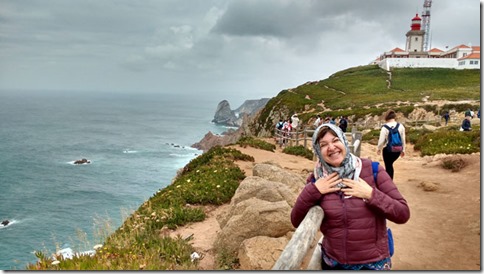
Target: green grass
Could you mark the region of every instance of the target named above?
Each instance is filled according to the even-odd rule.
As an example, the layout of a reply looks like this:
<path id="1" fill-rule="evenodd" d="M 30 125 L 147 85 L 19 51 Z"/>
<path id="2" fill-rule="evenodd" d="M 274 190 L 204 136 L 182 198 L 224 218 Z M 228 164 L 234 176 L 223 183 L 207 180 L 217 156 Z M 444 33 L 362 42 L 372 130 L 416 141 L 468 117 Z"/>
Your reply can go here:
<path id="1" fill-rule="evenodd" d="M 301 145 L 297 145 L 299 146 L 289 146 L 284 148 L 282 152 L 288 154 L 292 155 L 301 156 L 310 160 L 312 160 L 314 155 L 313 156 L 313 152 L 309 149 Z"/>
<path id="2" fill-rule="evenodd" d="M 250 146 L 255 148 L 269 151 L 274 152 L 276 148 L 276 146 L 275 145 L 259 139 L 255 138 L 251 136 L 243 136 L 235 143 L 245 148 L 246 146 Z"/>
<path id="3" fill-rule="evenodd" d="M 261 112 L 253 126 L 253 131 L 256 136 L 263 130 L 270 133 L 279 118 L 287 118 L 294 113 L 298 113 L 302 124 L 308 123 L 310 119 L 319 114 L 326 116 L 354 115 L 355 119 L 361 118 L 367 115 L 382 115 L 388 108 L 392 108 L 407 115 L 413 111 L 415 103 L 421 103 L 424 97 L 428 97 L 428 100 L 447 100 L 451 101 L 466 100 L 480 101 L 480 70 L 464 70 L 429 68 L 404 68 L 392 70 L 392 86 L 388 90 L 386 81 L 388 77 L 386 71 L 375 65 L 366 65 L 347 69 L 336 73 L 324 80 L 304 84 L 290 90 L 284 90 L 270 100 Z M 431 107 L 431 111 L 437 114 L 443 109 L 454 109 L 461 112 L 460 106 L 456 108 L 451 104 L 441 108 Z M 410 103 L 407 105 L 398 105 L 397 101 Z M 321 104 L 324 100 L 324 107 L 331 109 L 323 111 Z M 376 107 L 382 103 L 385 107 Z"/>
<path id="4" fill-rule="evenodd" d="M 459 131 L 459 126 L 450 126 L 446 127 L 440 128 L 434 131 L 423 129 L 416 129 L 412 128 L 406 129 L 406 141 L 414 145 L 414 150 L 419 151 L 421 156 L 441 154 L 470 154 L 476 152 L 480 152 L 480 126 L 473 126 L 473 130 L 468 132 Z M 380 130 L 376 129 L 362 136 L 362 141 L 376 145 L 378 141 Z"/>

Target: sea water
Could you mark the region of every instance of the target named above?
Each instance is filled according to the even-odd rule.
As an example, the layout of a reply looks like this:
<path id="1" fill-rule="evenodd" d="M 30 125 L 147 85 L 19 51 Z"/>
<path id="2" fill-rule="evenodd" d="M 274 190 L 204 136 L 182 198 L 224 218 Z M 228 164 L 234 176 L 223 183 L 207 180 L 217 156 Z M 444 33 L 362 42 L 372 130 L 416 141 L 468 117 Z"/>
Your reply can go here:
<path id="1" fill-rule="evenodd" d="M 211 123 L 219 101 L 226 98 L 209 98 L 168 94 L 121 94 L 102 92 L 24 92 L 0 91 L 0 221 L 9 220 L 10 224 L 6 226 L 0 225 L 0 270 L 25 269 L 26 265 L 37 261 L 33 251 L 43 251 L 48 256 L 60 249 L 90 249 L 101 240 L 95 233 L 105 225 L 115 229 L 120 226 L 124 218 L 160 189 L 170 184 L 177 171 L 202 152 L 189 146 L 201 140 L 208 131 L 218 135 L 227 129 Z M 73 161 L 84 158 L 90 160 L 90 164 L 76 165 Z"/>

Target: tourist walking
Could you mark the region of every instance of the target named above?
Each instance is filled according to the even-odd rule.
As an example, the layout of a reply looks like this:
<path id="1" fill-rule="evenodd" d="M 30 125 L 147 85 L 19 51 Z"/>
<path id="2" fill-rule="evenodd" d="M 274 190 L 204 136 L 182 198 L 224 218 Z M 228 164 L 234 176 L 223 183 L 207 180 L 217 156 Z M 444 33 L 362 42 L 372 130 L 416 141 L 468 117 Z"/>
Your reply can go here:
<path id="1" fill-rule="evenodd" d="M 381 127 L 379 139 L 377 146 L 377 154 L 379 155 L 382 153 L 383 160 L 385 165 L 385 169 L 392 179 L 394 178 L 394 172 L 393 163 L 400 157 L 405 157 L 405 127 L 401 124 L 396 121 L 396 114 L 394 110 L 389 110 L 385 115 L 385 124 Z M 393 142 L 397 138 L 389 138 L 396 135 L 390 134 L 393 129 L 397 129 L 396 130 L 395 134 L 399 133 L 398 134 L 401 141 L 399 149 L 395 148 L 392 149 L 391 145 L 393 145 L 390 139 L 394 139 Z"/>
<path id="2" fill-rule="evenodd" d="M 299 119 L 297 114 L 293 114 L 291 117 L 291 124 L 293 129 L 297 130 L 299 125 Z"/>
<path id="3" fill-rule="evenodd" d="M 375 176 L 373 175 L 372 160 L 360 158 L 351 153 L 345 135 L 339 127 L 326 122 L 316 129 L 312 140 L 313 150 L 317 158 L 314 170 L 314 182 L 308 183 L 299 195 L 291 213 L 291 221 L 295 228 L 299 226 L 310 209 L 316 205 L 321 206 L 324 212 L 324 216 L 321 224 L 317 224 L 324 237 L 322 241 L 321 249 L 321 266 L 323 270 L 391 270 L 391 263 L 386 220 L 399 224 L 406 223 L 410 217 L 410 211 L 406 201 L 384 168 L 379 165 Z"/>
<path id="4" fill-rule="evenodd" d="M 321 122 L 321 117 L 318 113 L 317 118 L 313 124 L 313 126 L 315 129 L 320 126 Z"/>
<path id="5" fill-rule="evenodd" d="M 448 124 L 448 122 L 450 118 L 449 112 L 447 110 L 443 115 L 443 117 L 445 121 L 445 126 L 449 125 Z"/>

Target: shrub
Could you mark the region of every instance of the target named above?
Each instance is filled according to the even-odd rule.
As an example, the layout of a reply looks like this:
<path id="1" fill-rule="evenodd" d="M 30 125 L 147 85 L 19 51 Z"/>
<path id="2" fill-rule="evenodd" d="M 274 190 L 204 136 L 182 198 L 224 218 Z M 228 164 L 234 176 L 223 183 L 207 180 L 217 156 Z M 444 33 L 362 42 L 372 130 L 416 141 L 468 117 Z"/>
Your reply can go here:
<path id="1" fill-rule="evenodd" d="M 457 172 L 464 168 L 467 164 L 465 160 L 458 156 L 451 156 L 453 157 L 448 157 L 442 160 L 442 167 L 445 169 L 449 169 L 453 171 L 451 172 Z"/>
<path id="2" fill-rule="evenodd" d="M 301 145 L 297 145 L 299 146 L 292 146 L 286 147 L 283 149 L 283 153 L 304 157 L 310 160 L 312 160 L 314 155 L 312 151 L 308 149 Z"/>
<path id="3" fill-rule="evenodd" d="M 275 145 L 259 139 L 257 139 L 251 136 L 242 136 L 237 142 L 237 144 L 245 148 L 246 146 L 250 146 L 255 148 L 269 151 L 274 152 L 276 148 L 276 146 Z"/>
<path id="4" fill-rule="evenodd" d="M 480 151 L 480 127 L 473 127 L 473 131 L 462 132 L 455 128 L 448 128 L 440 129 L 434 132 L 423 134 L 419 136 L 415 143 L 414 149 L 419 150 L 422 156 L 439 154 L 443 153 L 448 154 L 468 154 Z"/>

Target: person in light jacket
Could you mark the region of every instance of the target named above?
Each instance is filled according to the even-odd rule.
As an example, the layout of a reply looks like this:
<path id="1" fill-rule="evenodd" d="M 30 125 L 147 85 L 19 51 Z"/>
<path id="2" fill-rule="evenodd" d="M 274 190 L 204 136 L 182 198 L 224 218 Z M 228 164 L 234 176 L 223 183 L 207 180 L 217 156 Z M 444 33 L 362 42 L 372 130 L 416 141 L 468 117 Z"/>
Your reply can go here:
<path id="1" fill-rule="evenodd" d="M 389 150 L 387 146 L 388 140 L 389 130 L 383 125 L 380 131 L 379 140 L 377 146 L 377 154 L 379 155 L 381 154 L 385 165 L 385 169 L 392 179 L 394 178 L 394 172 L 393 163 L 400 157 L 404 158 L 406 145 L 405 144 L 406 137 L 405 133 L 406 131 L 404 125 L 400 124 L 396 120 L 396 114 L 394 110 L 388 110 L 385 116 L 385 125 L 393 129 L 399 124 L 398 131 L 399 131 L 402 142 L 402 151 L 398 152 L 393 152 Z"/>
<path id="2" fill-rule="evenodd" d="M 295 228 L 300 225 L 310 208 L 316 205 L 321 206 L 324 212 L 324 217 L 320 225 L 320 229 L 324 236 L 321 248 L 322 257 L 321 264 L 323 270 L 347 269 L 351 270 L 366 269 L 387 270 L 391 269 L 391 257 L 389 251 L 386 219 L 398 224 L 406 223 L 410 217 L 410 211 L 406 201 L 386 171 L 379 164 L 376 183 L 373 174 L 372 161 L 368 159 L 362 159 L 350 153 L 348 142 L 341 128 L 326 122 L 316 129 L 313 135 L 312 145 L 317 159 L 314 171 L 315 181 L 307 184 L 298 197 L 291 213 L 291 221 Z"/>

